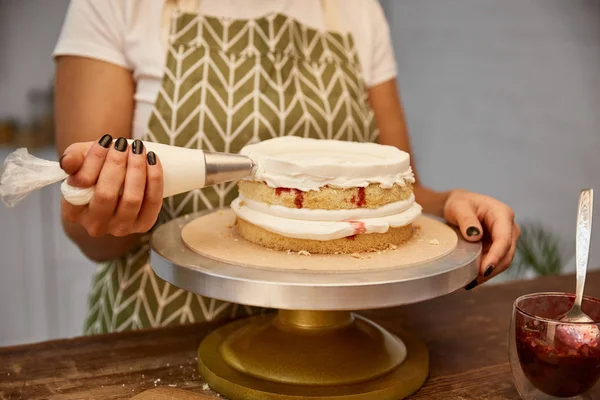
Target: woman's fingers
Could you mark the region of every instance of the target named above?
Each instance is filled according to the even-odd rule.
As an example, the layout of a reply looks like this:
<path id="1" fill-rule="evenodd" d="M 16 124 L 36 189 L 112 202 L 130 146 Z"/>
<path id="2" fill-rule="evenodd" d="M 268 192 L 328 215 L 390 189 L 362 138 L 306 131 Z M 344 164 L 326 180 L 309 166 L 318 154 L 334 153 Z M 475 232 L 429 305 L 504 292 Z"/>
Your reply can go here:
<path id="1" fill-rule="evenodd" d="M 487 254 L 483 257 L 481 267 L 483 277 L 489 277 L 505 257 L 509 251 L 513 242 L 513 236 L 514 216 L 511 209 L 503 205 L 497 205 L 486 214 L 485 221 L 488 227 L 491 240 L 491 245 Z"/>
<path id="2" fill-rule="evenodd" d="M 123 192 L 119 200 L 116 212 L 113 220 L 114 222 L 111 228 L 111 233 L 116 236 L 124 236 L 131 233 L 130 230 L 140 211 L 145 194 L 147 167 L 147 163 L 143 143 L 139 140 L 135 140 L 128 152 L 127 166 L 126 171 Z"/>
<path id="3" fill-rule="evenodd" d="M 64 156 L 61 160 L 61 165 L 67 174 L 69 174 L 68 183 L 72 186 L 83 188 L 93 187 L 97 181 L 112 143 L 112 137 L 109 135 L 104 135 L 98 142 L 92 145 L 84 158 L 82 164 L 80 157 L 76 151 L 72 152 L 67 149 Z M 76 167 L 78 159 L 80 163 L 80 167 Z"/>
<path id="4" fill-rule="evenodd" d="M 136 230 L 139 232 L 147 232 L 152 228 L 156 221 L 158 215 L 162 206 L 163 196 L 163 175 L 162 166 L 159 159 L 154 152 L 148 152 L 146 157 L 147 161 L 147 172 L 145 194 L 141 209 L 136 222 Z"/>
<path id="5" fill-rule="evenodd" d="M 458 225 L 459 228 L 463 236 L 466 240 L 475 242 L 481 240 L 483 232 L 483 230 L 474 208 L 467 197 L 461 196 L 455 199 L 451 204 L 452 207 L 447 210 L 446 216 L 449 222 Z"/>
<path id="6" fill-rule="evenodd" d="M 80 142 L 71 144 L 64 152 L 59 161 L 61 167 L 68 175 L 72 175 L 78 172 L 83 164 L 84 160 L 90 149 L 97 142 L 92 141 L 90 142 Z"/>
<path id="7" fill-rule="evenodd" d="M 79 207 L 67 204 L 63 198 L 63 219 L 83 226 L 91 236 L 96 237 L 105 235 L 124 236 L 140 232 L 146 232 L 152 228 L 162 207 L 163 193 L 163 181 L 162 166 L 157 156 L 152 152 L 147 154 L 141 141 L 136 139 L 129 148 L 126 138 L 119 138 L 112 146 L 112 137 L 106 135 L 97 142 L 77 143 L 70 146 L 61 159 L 61 166 L 69 175 L 69 184 L 79 187 L 90 187 L 95 185 L 95 191 L 89 205 Z"/>
<path id="8" fill-rule="evenodd" d="M 67 174 L 71 176 L 77 173 L 83 164 L 85 159 L 85 153 L 78 151 L 70 151 L 67 149 L 60 159 L 60 166 Z M 69 180 L 72 181 L 72 179 Z"/>
<path id="9" fill-rule="evenodd" d="M 108 229 L 108 223 L 113 216 L 119 200 L 121 189 L 124 183 L 127 165 L 128 153 L 128 144 L 125 138 L 119 138 L 108 152 L 96 184 L 95 192 L 90 202 L 88 211 L 85 216 L 87 224 L 88 233 L 93 236 L 106 234 Z"/>
<path id="10" fill-rule="evenodd" d="M 496 269 L 493 274 L 490 278 L 508 269 L 514 257 L 516 250 L 518 240 L 520 236 L 520 230 L 519 226 L 515 223 L 513 223 L 512 236 L 512 240 L 510 248 L 506 255 L 500 260 Z"/>
<path id="11" fill-rule="evenodd" d="M 86 206 L 75 206 L 66 201 L 64 198 L 61 198 L 61 208 L 62 220 L 73 223 L 79 223 L 87 208 Z"/>

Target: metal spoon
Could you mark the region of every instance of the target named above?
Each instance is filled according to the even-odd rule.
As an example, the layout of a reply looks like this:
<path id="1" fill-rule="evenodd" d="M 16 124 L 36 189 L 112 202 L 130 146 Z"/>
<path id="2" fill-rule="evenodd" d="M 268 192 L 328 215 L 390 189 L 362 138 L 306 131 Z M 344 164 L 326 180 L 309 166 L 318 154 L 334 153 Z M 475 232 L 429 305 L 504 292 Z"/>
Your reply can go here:
<path id="1" fill-rule="evenodd" d="M 590 317 L 583 312 L 581 308 L 589 256 L 591 237 L 593 206 L 593 189 L 582 190 L 580 195 L 577 218 L 576 245 L 576 295 L 574 303 L 572 307 L 568 312 L 557 318 L 558 324 L 552 324 L 548 326 L 548 339 L 554 342 L 555 338 L 564 344 L 571 348 L 578 348 L 584 345 L 598 345 L 600 338 L 600 331 L 597 326 L 593 324 L 587 325 L 577 325 L 595 322 Z M 568 323 L 574 323 L 575 325 L 571 325 Z"/>
<path id="2" fill-rule="evenodd" d="M 583 295 L 590 249 L 593 206 L 593 189 L 587 189 L 581 191 L 579 202 L 577 218 L 576 245 L 576 295 L 574 303 L 571 309 L 558 320 L 562 322 L 588 323 L 593 321 L 590 317 L 585 314 L 581 309 Z"/>

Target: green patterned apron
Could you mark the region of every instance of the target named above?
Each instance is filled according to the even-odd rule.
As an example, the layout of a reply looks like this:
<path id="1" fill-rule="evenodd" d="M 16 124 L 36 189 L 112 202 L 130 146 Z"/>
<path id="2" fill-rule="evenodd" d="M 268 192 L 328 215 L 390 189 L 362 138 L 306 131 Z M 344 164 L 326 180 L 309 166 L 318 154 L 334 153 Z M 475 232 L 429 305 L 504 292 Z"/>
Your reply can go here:
<path id="1" fill-rule="evenodd" d="M 161 86 L 144 140 L 191 148 L 222 152 L 236 153 L 247 144 L 284 135 L 359 141 L 375 141 L 378 135 L 352 35 L 332 30 L 339 21 L 335 7 L 328 1 L 322 0 L 322 7 L 328 32 L 312 29 L 287 16 L 275 13 L 251 20 L 234 20 L 197 14 L 200 5 L 194 0 L 190 11 L 167 1 L 165 11 L 169 21 L 166 63 Z M 86 334 L 101 333 L 239 317 L 256 312 L 252 308 L 203 297 L 174 287 L 157 277 L 148 264 L 149 249 L 147 236 L 138 248 L 120 259 L 99 265 L 93 281 L 85 327 Z M 166 198 L 157 225 L 189 213 L 228 205 L 238 195 L 234 181 Z"/>

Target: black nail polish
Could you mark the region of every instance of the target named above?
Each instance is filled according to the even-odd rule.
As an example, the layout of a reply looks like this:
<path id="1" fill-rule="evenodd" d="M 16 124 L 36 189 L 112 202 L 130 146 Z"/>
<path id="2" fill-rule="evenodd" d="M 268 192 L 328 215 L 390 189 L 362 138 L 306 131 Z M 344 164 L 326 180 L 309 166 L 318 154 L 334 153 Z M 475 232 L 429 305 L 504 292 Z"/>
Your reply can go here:
<path id="1" fill-rule="evenodd" d="M 467 236 L 471 237 L 473 236 L 477 236 L 480 234 L 480 230 L 476 227 L 472 226 L 468 228 L 467 228 L 466 232 Z"/>
<path id="2" fill-rule="evenodd" d="M 465 287 L 465 288 L 467 291 L 472 289 L 478 285 L 477 279 L 475 279 L 466 286 Z"/>
<path id="3" fill-rule="evenodd" d="M 122 137 L 118 139 L 117 140 L 115 143 L 115 149 L 118 151 L 123 152 L 126 150 L 127 146 L 127 140 L 124 138 Z"/>
<path id="4" fill-rule="evenodd" d="M 64 158 L 66 155 L 67 154 L 63 154 L 60 158 L 59 161 L 59 165 L 61 168 L 62 169 L 63 169 L 62 162 Z"/>
<path id="5" fill-rule="evenodd" d="M 111 143 L 113 139 L 111 135 L 107 134 L 106 134 L 99 140 L 99 144 L 103 147 L 105 148 L 109 148 Z"/>
<path id="6" fill-rule="evenodd" d="M 489 265 L 484 272 L 484 275 L 482 276 L 486 277 L 490 276 L 493 272 L 495 268 L 493 265 Z"/>
<path id="7" fill-rule="evenodd" d="M 138 155 L 142 154 L 144 147 L 142 141 L 138 139 L 137 139 L 133 142 L 132 147 L 132 152 L 137 155 Z"/>
<path id="8" fill-rule="evenodd" d="M 155 153 L 151 151 L 152 152 L 147 153 L 147 157 L 149 165 L 156 165 L 157 161 L 156 162 L 156 157 Z"/>

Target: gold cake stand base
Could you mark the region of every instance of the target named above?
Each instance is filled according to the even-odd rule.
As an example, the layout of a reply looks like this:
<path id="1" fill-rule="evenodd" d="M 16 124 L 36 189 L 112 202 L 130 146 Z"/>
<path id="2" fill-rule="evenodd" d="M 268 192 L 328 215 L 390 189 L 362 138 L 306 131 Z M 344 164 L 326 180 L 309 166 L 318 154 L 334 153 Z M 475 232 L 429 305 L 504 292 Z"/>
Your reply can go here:
<path id="1" fill-rule="evenodd" d="M 232 400 L 297 400 L 301 399 L 354 400 L 400 400 L 416 392 L 424 384 L 429 372 L 429 361 L 428 350 L 424 343 L 409 333 L 403 332 L 396 336 L 363 317 L 342 311 L 289 311 L 281 310 L 275 315 L 264 315 L 236 321 L 219 328 L 208 335 L 201 344 L 198 351 L 199 372 L 203 378 L 215 391 Z"/>

